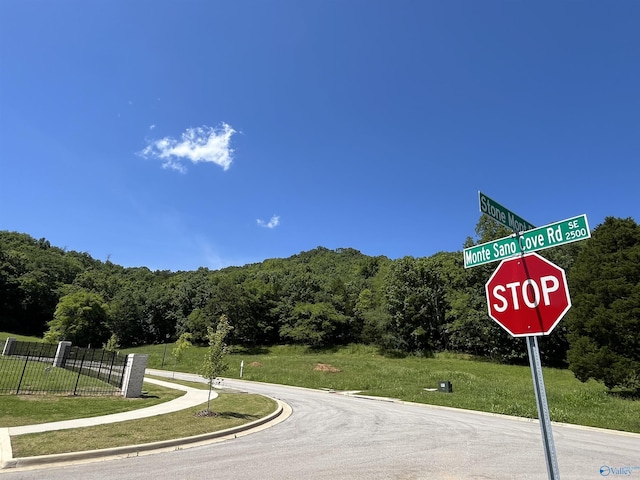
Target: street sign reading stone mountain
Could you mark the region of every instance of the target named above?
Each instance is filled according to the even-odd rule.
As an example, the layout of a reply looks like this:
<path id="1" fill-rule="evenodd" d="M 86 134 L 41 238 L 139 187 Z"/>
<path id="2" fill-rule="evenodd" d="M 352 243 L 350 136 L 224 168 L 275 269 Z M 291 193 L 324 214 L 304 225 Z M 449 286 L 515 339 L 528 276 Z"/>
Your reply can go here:
<path id="1" fill-rule="evenodd" d="M 543 378 L 537 336 L 549 334 L 571 306 L 565 273 L 563 269 L 532 252 L 588 238 L 590 234 L 586 214 L 537 228 L 479 191 L 480 208 L 482 212 L 514 231 L 512 236 L 464 249 L 464 267 L 468 268 L 499 260 L 503 260 L 485 285 L 489 316 L 515 337 L 525 336 L 532 374 L 548 475 L 550 480 L 559 480 L 559 472 Z"/>
<path id="2" fill-rule="evenodd" d="M 507 227 L 512 229 L 516 233 L 536 228 L 534 226 L 497 202 L 479 191 L 479 199 L 480 211 Z"/>

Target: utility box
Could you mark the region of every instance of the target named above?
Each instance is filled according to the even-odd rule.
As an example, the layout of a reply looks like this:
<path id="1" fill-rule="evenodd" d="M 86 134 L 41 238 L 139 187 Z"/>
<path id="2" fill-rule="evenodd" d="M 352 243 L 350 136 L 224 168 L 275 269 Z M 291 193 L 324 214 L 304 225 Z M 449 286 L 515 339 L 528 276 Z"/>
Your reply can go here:
<path id="1" fill-rule="evenodd" d="M 438 391 L 446 393 L 452 393 L 452 385 L 450 381 L 441 381 L 440 383 L 439 381 Z"/>

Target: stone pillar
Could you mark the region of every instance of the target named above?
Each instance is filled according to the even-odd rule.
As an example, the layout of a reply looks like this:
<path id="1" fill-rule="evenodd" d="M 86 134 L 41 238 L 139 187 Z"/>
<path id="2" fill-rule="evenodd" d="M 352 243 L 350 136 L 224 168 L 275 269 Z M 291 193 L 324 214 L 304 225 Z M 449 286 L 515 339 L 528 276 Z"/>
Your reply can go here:
<path id="1" fill-rule="evenodd" d="M 146 354 L 129 354 L 127 357 L 127 361 L 123 377 L 122 394 L 125 398 L 131 398 L 140 397 L 142 393 L 142 388 L 148 357 Z"/>
<path id="2" fill-rule="evenodd" d="M 16 340 L 16 338 L 12 337 L 8 337 L 5 342 L 2 355 L 4 355 L 8 356 L 12 355 L 15 348 Z"/>
<path id="3" fill-rule="evenodd" d="M 73 342 L 67 341 L 60 341 L 53 361 L 53 366 L 57 367 L 64 368 L 68 354 L 70 348 Z"/>

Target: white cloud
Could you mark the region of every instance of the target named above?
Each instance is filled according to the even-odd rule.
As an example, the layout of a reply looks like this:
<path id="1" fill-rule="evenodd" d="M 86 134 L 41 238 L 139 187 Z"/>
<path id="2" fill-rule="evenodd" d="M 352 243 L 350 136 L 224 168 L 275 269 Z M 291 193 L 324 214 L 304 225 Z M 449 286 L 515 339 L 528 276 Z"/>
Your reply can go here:
<path id="1" fill-rule="evenodd" d="M 269 221 L 267 223 L 263 220 L 259 219 L 257 219 L 257 224 L 262 227 L 272 229 L 278 226 L 280 222 L 280 217 L 277 215 L 273 215 Z"/>
<path id="2" fill-rule="evenodd" d="M 200 162 L 215 163 L 227 171 L 233 160 L 233 150 L 230 146 L 231 136 L 237 132 L 229 124 L 223 123 L 219 128 L 215 128 L 206 126 L 187 129 L 181 136 L 180 140 L 169 137 L 165 137 L 158 140 L 151 141 L 139 154 L 146 158 L 150 157 L 163 160 L 162 167 L 176 170 L 182 173 L 186 172 L 186 168 L 183 163 L 188 160 L 195 164 Z"/>
<path id="3" fill-rule="evenodd" d="M 156 126 L 157 125 L 153 124 L 149 126 L 149 130 L 151 130 L 155 129 Z"/>

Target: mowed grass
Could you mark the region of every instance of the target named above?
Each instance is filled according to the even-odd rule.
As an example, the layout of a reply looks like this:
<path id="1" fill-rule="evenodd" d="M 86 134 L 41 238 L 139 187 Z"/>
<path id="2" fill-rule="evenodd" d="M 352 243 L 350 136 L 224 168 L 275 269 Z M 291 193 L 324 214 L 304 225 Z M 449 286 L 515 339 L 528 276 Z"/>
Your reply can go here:
<path id="1" fill-rule="evenodd" d="M 0 391 L 4 394 L 27 394 L 46 393 L 88 395 L 114 395 L 120 392 L 118 388 L 97 378 L 66 369 L 52 366 L 50 362 L 28 361 L 21 357 L 8 357 L 0 356 Z"/>
<path id="2" fill-rule="evenodd" d="M 345 347 L 322 351 L 300 346 L 279 346 L 249 350 L 236 349 L 228 357 L 230 369 L 225 375 L 231 378 L 240 378 L 240 363 L 244 361 L 243 379 L 289 385 L 340 390 L 360 390 L 363 394 L 396 398 L 409 401 L 532 418 L 538 418 L 530 367 L 501 365 L 461 355 L 444 353 L 431 358 L 390 358 L 380 355 L 374 347 L 352 345 Z M 609 393 L 603 383 L 592 381 L 580 383 L 569 370 L 543 368 L 543 372 L 550 414 L 553 421 L 640 433 L 640 401 L 625 398 Z M 148 355 L 148 368 L 160 368 L 164 360 L 164 370 L 194 373 L 199 371 L 206 347 L 192 347 L 186 350 L 180 362 L 176 364 L 171 352 L 175 344 L 168 343 L 123 350 L 122 353 L 144 353 Z M 452 381 L 453 393 L 428 392 L 424 388 L 436 388 L 439 382 L 445 380 Z M 334 373 L 314 370 L 317 364 L 328 364 L 340 371 Z M 0 332 L 0 342 L 13 335 Z M 17 337 L 26 341 L 39 341 L 33 337 Z M 544 349 L 543 340 L 539 348 Z"/>
<path id="3" fill-rule="evenodd" d="M 224 430 L 257 420 L 275 411 L 277 405 L 275 401 L 264 396 L 239 393 L 219 392 L 218 397 L 211 402 L 211 409 L 218 414 L 214 417 L 195 416 L 197 412 L 206 408 L 207 403 L 182 411 L 143 419 L 89 427 L 23 435 L 14 435 L 11 439 L 14 458 L 87 450 L 91 450 L 141 444 L 192 436 Z M 142 398 L 126 399 L 118 396 L 98 397 L 80 397 L 56 395 L 0 395 L 0 427 L 9 427 L 104 415 L 144 408 L 182 396 L 186 392 L 144 382 L 144 394 Z M 38 338 L 19 336 L 0 332 L 0 347 L 8 336 L 12 336 L 24 341 L 42 341 Z M 209 389 L 206 383 L 174 382 L 202 389 Z"/>
<path id="4" fill-rule="evenodd" d="M 14 338 L 18 341 L 31 342 L 43 342 L 43 339 L 38 337 L 20 335 L 4 332 L 0 332 L 0 348 L 3 348 L 6 338 L 10 337 Z"/>
<path id="5" fill-rule="evenodd" d="M 279 346 L 249 350 L 236 350 L 227 357 L 231 368 L 224 376 L 239 379 L 241 362 L 244 362 L 243 379 L 320 389 L 357 390 L 367 395 L 397 398 L 401 400 L 531 418 L 538 418 L 530 366 L 502 365 L 455 354 L 441 353 L 432 358 L 390 358 L 380 355 L 374 347 L 352 345 L 329 350 L 315 350 L 298 346 Z M 569 370 L 543 368 L 543 372 L 550 415 L 553 421 L 640 433 L 640 401 L 625 398 L 609 393 L 602 383 L 591 381 L 581 384 Z M 185 353 L 180 363 L 176 364 L 170 353 L 175 344 L 168 344 L 163 369 L 197 373 L 205 351 L 205 347 L 191 347 Z M 165 349 L 163 344 L 127 350 L 126 351 L 149 354 L 149 368 L 160 368 Z M 452 381 L 453 393 L 430 392 L 424 389 L 437 387 L 440 381 Z M 339 372 L 315 371 L 318 364 L 329 365 Z"/>
<path id="6" fill-rule="evenodd" d="M 60 421 L 78 418 L 84 418 L 123 412 L 151 406 L 178 398 L 186 393 L 183 391 L 172 389 L 149 383 L 143 383 L 143 389 L 145 393 L 143 397 L 128 399 L 121 396 L 87 397 L 82 397 L 51 395 L 0 395 L 0 427 L 10 427 Z"/>
<path id="7" fill-rule="evenodd" d="M 220 394 L 217 398 L 211 401 L 211 409 L 218 414 L 214 417 L 201 417 L 194 414 L 206 408 L 206 404 L 169 414 L 142 419 L 84 428 L 13 436 L 11 440 L 14 458 L 78 451 L 120 447 L 193 436 L 227 429 L 257 420 L 275 411 L 277 404 L 272 399 L 258 395 L 225 392 Z"/>
<path id="8" fill-rule="evenodd" d="M 90 396 L 75 396 L 68 394 L 28 394 L 18 395 L 12 394 L 0 395 L 0 427 L 10 427 L 59 421 L 118 413 L 144 408 L 181 397 L 185 392 L 148 383 L 143 384 L 144 395 L 139 398 L 126 399 L 120 395 Z M 47 364 L 40 362 L 26 362 L 22 359 L 13 359 L 9 357 L 0 359 L 0 370 L 0 388 L 7 390 L 14 389 L 17 385 L 16 373 L 20 374 L 22 390 L 27 390 L 31 387 L 45 388 L 49 391 L 67 390 L 77 383 L 87 390 L 92 387 L 99 391 L 104 390 L 112 391 L 114 388 L 97 379 L 78 374 L 61 368 L 47 368 Z M 13 334 L 0 333 L 0 347 L 4 346 L 4 340 Z M 22 341 L 40 341 L 33 337 L 15 336 Z"/>

